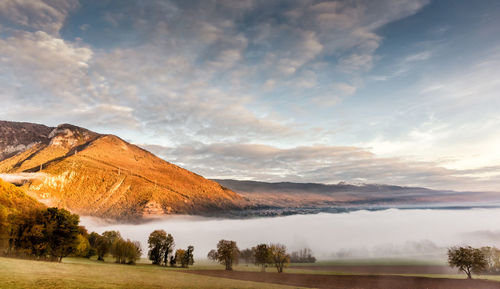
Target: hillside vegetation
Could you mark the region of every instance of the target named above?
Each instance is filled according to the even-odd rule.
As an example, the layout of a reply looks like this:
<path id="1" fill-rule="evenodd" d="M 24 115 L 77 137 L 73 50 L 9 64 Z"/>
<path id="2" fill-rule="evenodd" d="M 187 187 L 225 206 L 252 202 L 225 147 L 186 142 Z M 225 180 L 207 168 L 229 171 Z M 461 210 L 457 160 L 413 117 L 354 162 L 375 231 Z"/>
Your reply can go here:
<path id="1" fill-rule="evenodd" d="M 14 216 L 26 214 L 31 211 L 44 208 L 45 206 L 33 198 L 29 196 L 21 189 L 0 179 L 0 249 L 4 248 L 7 242 L 10 225 L 10 221 Z"/>
<path id="2" fill-rule="evenodd" d="M 45 206 L 39 202 L 35 199 L 29 196 L 21 189 L 15 186 L 0 179 L 0 215 L 5 216 L 9 214 L 26 212 L 35 209 L 40 209 Z"/>

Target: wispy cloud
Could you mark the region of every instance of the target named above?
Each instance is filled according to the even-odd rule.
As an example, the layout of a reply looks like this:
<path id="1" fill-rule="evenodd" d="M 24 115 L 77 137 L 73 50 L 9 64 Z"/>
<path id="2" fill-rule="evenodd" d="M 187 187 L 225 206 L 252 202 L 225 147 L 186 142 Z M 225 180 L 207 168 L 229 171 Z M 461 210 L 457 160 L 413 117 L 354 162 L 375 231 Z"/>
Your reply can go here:
<path id="1" fill-rule="evenodd" d="M 379 157 L 366 149 L 357 147 L 319 146 L 305 146 L 283 149 L 267 145 L 249 144 L 234 144 L 220 143 L 207 145 L 199 143 L 195 144 L 186 144 L 176 147 L 165 147 L 154 145 L 141 145 L 145 148 L 167 159 L 208 177 L 217 178 L 228 178 L 258 180 L 275 182 L 280 181 L 334 183 L 347 180 L 356 183 L 378 183 L 395 184 L 405 186 L 424 186 L 437 189 L 474 190 L 494 190 L 500 178 L 499 167 L 484 167 L 472 170 L 460 170 L 444 168 L 433 162 L 413 161 L 395 157 Z"/>

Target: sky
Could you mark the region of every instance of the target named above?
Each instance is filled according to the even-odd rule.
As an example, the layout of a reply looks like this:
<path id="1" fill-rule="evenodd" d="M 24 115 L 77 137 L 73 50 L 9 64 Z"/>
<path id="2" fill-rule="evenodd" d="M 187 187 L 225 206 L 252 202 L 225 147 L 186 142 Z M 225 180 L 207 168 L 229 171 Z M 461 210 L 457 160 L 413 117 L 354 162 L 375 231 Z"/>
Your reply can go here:
<path id="1" fill-rule="evenodd" d="M 154 153 L 167 160 L 209 178 L 228 178 L 267 181 L 380 183 L 443 189 L 500 191 L 500 1 L 425 0 L 375 1 L 209 1 L 152 1 L 2 0 L 0 4 L 0 119 L 40 123 L 52 126 L 68 122 L 102 133 L 115 134 Z"/>

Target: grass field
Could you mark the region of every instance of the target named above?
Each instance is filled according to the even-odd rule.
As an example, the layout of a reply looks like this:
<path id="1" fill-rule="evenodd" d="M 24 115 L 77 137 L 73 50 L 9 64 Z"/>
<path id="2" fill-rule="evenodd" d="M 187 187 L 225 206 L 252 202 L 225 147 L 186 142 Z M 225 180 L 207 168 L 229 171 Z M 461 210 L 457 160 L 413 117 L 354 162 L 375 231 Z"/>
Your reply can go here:
<path id="1" fill-rule="evenodd" d="M 21 288 L 49 288 L 54 289 L 61 288 L 250 288 L 260 289 L 269 288 L 301 288 L 246 281 L 242 281 L 183 273 L 180 269 L 164 268 L 147 264 L 140 264 L 133 266 L 99 262 L 91 260 L 72 258 L 63 259 L 63 263 L 55 263 L 7 258 L 0 258 L 0 289 Z M 220 266 L 211 266 L 212 270 Z"/>
<path id="2" fill-rule="evenodd" d="M 337 266 L 406 266 L 413 267 L 437 265 L 434 261 L 426 262 L 419 261 L 415 262 L 399 260 L 366 260 L 321 262 L 314 264 L 301 264 L 302 268 L 287 268 L 284 274 L 276 274 L 275 268 L 268 268 L 265 276 L 260 273 L 258 267 L 251 265 L 240 265 L 235 267 L 236 272 L 228 275 L 224 273 L 223 266 L 201 261 L 188 270 L 177 268 L 167 268 L 150 265 L 146 260 L 134 266 L 115 264 L 110 260 L 106 262 L 77 258 L 65 258 L 62 263 L 56 263 L 6 258 L 0 258 L 0 289 L 23 288 L 139 288 L 304 288 L 299 286 L 330 288 L 336 287 L 321 287 L 333 280 L 353 279 L 357 282 L 362 279 L 371 278 L 369 274 L 343 273 L 336 271 Z M 399 277 L 417 278 L 424 277 L 429 278 L 464 279 L 465 275 L 455 274 L 370 274 L 374 276 L 388 276 L 390 282 Z M 478 279 L 486 279 L 500 281 L 500 276 L 478 276 Z M 292 286 L 279 285 L 270 283 L 277 283 L 296 285 Z M 323 284 L 315 285 L 315 281 L 323 280 Z M 286 281 L 287 276 L 296 279 Z M 191 272 L 197 274 L 189 274 L 185 271 Z M 304 278 L 309 280 L 303 283 Z"/>

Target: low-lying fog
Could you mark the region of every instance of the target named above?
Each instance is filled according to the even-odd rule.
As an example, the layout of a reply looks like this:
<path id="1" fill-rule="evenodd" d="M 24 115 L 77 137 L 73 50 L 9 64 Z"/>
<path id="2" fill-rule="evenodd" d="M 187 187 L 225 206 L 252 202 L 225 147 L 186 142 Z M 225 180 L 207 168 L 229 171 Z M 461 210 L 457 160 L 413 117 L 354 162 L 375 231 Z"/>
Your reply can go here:
<path id="1" fill-rule="evenodd" d="M 173 235 L 177 248 L 184 248 L 190 245 L 195 245 L 195 258 L 205 258 L 208 251 L 216 247 L 217 242 L 221 239 L 235 240 L 241 249 L 253 246 L 259 243 L 281 242 L 291 251 L 306 247 L 311 248 L 318 259 L 329 259 L 343 257 L 443 257 L 447 247 L 452 245 L 493 246 L 500 246 L 500 209 L 439 210 L 435 209 L 411 209 L 405 210 L 389 209 L 381 211 L 359 211 L 335 214 L 296 215 L 283 217 L 244 219 L 219 219 L 188 216 L 174 216 L 138 225 L 105 224 L 98 219 L 87 217 L 81 217 L 82 223 L 90 231 L 102 232 L 108 230 L 119 230 L 123 237 L 141 241 L 144 254 L 147 254 L 147 237 L 153 230 L 162 229 Z"/>

